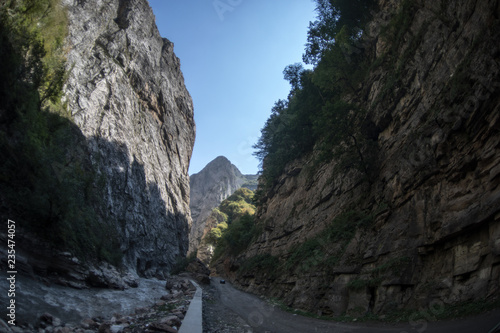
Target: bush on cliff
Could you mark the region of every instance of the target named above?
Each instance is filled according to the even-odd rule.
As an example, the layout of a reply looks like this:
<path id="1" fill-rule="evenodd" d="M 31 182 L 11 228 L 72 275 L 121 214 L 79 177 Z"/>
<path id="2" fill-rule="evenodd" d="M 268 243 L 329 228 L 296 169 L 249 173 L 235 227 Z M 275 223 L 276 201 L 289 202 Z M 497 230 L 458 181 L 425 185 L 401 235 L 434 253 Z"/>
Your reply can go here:
<path id="1" fill-rule="evenodd" d="M 221 203 L 217 211 L 227 216 L 226 220 L 220 223 L 207 234 L 209 243 L 216 245 L 214 256 L 214 260 L 224 255 L 235 255 L 241 252 L 247 248 L 251 241 L 257 235 L 257 228 L 254 216 L 255 210 L 253 203 L 253 199 L 254 193 L 250 190 L 245 188 L 241 188 Z"/>
<path id="2" fill-rule="evenodd" d="M 254 216 L 247 213 L 235 220 L 222 235 L 217 244 L 214 255 L 214 260 L 223 254 L 236 255 L 244 251 L 249 246 L 251 241 L 257 234 L 257 228 Z"/>

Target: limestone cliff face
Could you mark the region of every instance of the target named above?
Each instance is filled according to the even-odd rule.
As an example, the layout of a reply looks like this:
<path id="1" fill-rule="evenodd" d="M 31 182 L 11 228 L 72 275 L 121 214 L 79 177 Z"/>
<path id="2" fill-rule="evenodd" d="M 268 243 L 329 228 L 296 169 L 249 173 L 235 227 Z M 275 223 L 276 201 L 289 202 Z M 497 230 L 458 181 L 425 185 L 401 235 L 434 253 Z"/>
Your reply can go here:
<path id="1" fill-rule="evenodd" d="M 384 92 L 391 77 L 384 69 L 374 69 L 353 99 L 369 110 L 369 119 L 377 144 L 376 170 L 370 181 L 357 170 L 338 171 L 334 162 L 322 166 L 311 176 L 309 172 L 312 156 L 291 164 L 265 199 L 258 216 L 265 231 L 250 247 L 242 257 L 219 263 L 218 268 L 248 290 L 284 299 L 287 305 L 323 314 L 362 314 L 368 312 L 381 313 L 395 309 L 437 306 L 498 297 L 500 288 L 500 38 L 499 20 L 500 8 L 498 1 L 451 1 L 415 0 L 410 25 L 398 52 L 401 60 L 401 83 Z M 399 1 L 380 0 L 380 10 L 369 25 L 370 51 L 377 60 L 391 47 L 391 41 L 383 38 L 383 28 L 401 7 Z M 358 228 L 345 243 L 325 242 L 321 235 L 342 212 L 364 212 L 372 217 L 368 226 Z M 257 270 L 246 274 L 234 274 L 243 261 L 258 255 L 271 255 L 278 258 L 285 272 L 277 276 Z M 313 248 L 306 259 L 293 261 L 290 257 L 308 239 Z M 301 267 L 286 267 L 288 261 Z M 324 262 L 325 257 L 331 258 L 330 265 Z"/>
<path id="2" fill-rule="evenodd" d="M 205 230 L 206 223 L 213 209 L 242 186 L 254 180 L 257 176 L 247 175 L 243 175 L 225 156 L 219 156 L 204 167 L 199 173 L 191 175 L 190 180 L 190 205 L 193 222 L 190 234 L 189 252 L 197 250 Z"/>
<path id="3" fill-rule="evenodd" d="M 148 276 L 165 272 L 174 264 L 177 256 L 186 254 L 188 247 L 188 235 L 190 224 L 188 168 L 194 142 L 195 131 L 192 100 L 185 86 L 179 59 L 174 55 L 172 42 L 161 37 L 155 24 L 155 18 L 147 0 L 63 0 L 69 14 L 68 65 L 71 73 L 65 86 L 65 98 L 74 120 L 88 140 L 91 161 L 106 180 L 106 195 L 102 198 L 107 209 L 103 214 L 116 221 L 125 265 L 140 274 Z"/>

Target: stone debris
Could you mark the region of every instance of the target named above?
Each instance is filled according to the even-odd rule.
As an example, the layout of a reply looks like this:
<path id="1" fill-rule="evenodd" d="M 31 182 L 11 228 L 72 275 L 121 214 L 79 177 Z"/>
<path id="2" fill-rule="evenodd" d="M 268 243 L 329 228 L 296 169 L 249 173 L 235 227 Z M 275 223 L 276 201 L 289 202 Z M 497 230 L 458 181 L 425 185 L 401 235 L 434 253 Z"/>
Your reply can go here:
<path id="1" fill-rule="evenodd" d="M 49 313 L 45 313 L 39 317 L 35 325 L 24 325 L 18 322 L 18 326 L 13 326 L 0 324 L 0 333 L 8 333 L 12 332 L 27 333 L 97 333 L 135 333 L 162 332 L 173 333 L 178 332 L 193 296 L 196 289 L 189 281 L 186 277 L 177 277 L 172 277 L 167 280 L 165 294 L 153 305 L 149 307 L 140 307 L 135 309 L 133 313 L 129 314 L 115 314 L 110 318 L 94 317 L 96 318 L 86 318 L 77 323 L 67 323 L 63 320 Z"/>

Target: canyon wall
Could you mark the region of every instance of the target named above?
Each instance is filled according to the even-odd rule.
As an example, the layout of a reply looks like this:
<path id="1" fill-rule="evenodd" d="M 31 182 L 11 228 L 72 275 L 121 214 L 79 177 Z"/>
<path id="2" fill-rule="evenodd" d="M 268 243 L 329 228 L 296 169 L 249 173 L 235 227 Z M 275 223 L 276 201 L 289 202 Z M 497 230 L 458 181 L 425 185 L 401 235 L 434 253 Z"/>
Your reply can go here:
<path id="1" fill-rule="evenodd" d="M 499 1 L 402 1 L 380 0 L 378 10 L 367 27 L 364 41 L 353 52 L 362 50 L 373 57 L 373 62 L 383 63 L 385 55 L 391 50 L 397 54 L 398 62 L 370 68 L 368 79 L 359 86 L 356 93 L 345 98 L 367 110 L 366 128 L 376 144 L 369 174 L 354 168 L 339 168 L 338 160 L 315 166 L 316 155 L 312 154 L 288 165 L 286 171 L 262 199 L 258 215 L 263 232 L 240 257 L 227 257 L 217 263 L 217 271 L 225 275 L 245 290 L 281 299 L 288 306 L 326 315 L 385 313 L 395 310 L 434 306 L 440 309 L 445 305 L 476 301 L 487 302 L 498 298 L 500 287 L 500 56 Z M 387 37 L 388 28 L 405 4 L 412 7 L 406 14 L 407 28 L 399 45 Z M 243 264 L 253 262 L 253 269 L 245 270 Z"/>
<path id="2" fill-rule="evenodd" d="M 166 273 L 173 265 L 177 257 L 185 255 L 188 249 L 188 237 L 191 220 L 189 206 L 189 185 L 188 168 L 195 136 L 192 100 L 185 86 L 179 59 L 175 56 L 173 43 L 161 37 L 155 23 L 155 18 L 147 0 L 64 0 L 63 5 L 67 6 L 69 18 L 69 34 L 67 38 L 67 60 L 69 76 L 64 88 L 64 98 L 75 122 L 87 139 L 89 156 L 99 175 L 105 179 L 105 195 L 102 199 L 105 208 L 102 213 L 105 219 L 115 221 L 124 265 L 139 274 L 149 276 Z"/>

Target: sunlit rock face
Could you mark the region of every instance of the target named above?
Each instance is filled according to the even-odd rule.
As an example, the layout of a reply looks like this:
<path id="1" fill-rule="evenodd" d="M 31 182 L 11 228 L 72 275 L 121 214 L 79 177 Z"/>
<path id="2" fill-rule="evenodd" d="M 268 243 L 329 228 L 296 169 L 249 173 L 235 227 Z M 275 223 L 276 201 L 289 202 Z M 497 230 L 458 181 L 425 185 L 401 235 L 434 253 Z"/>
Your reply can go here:
<path id="1" fill-rule="evenodd" d="M 64 0 L 63 4 L 68 7 L 69 18 L 68 55 L 68 68 L 71 72 L 65 87 L 65 99 L 72 117 L 88 140 L 91 160 L 105 180 L 106 194 L 102 199 L 106 207 L 100 214 L 116 221 L 125 266 L 144 276 L 161 275 L 169 271 L 178 256 L 184 256 L 188 249 L 188 237 L 191 220 L 189 206 L 189 183 L 188 168 L 195 136 L 192 100 L 185 86 L 179 60 L 173 52 L 174 44 L 159 35 L 152 10 L 146 0 Z"/>

